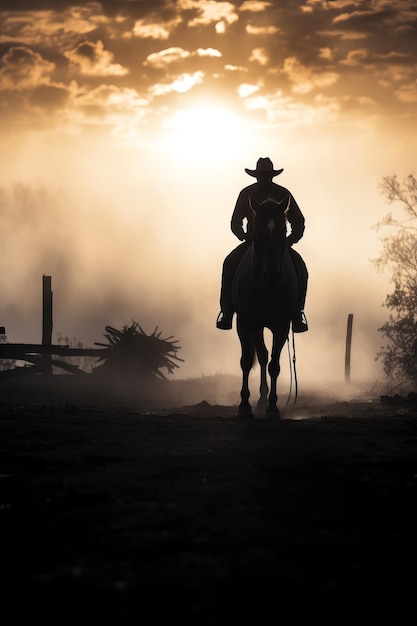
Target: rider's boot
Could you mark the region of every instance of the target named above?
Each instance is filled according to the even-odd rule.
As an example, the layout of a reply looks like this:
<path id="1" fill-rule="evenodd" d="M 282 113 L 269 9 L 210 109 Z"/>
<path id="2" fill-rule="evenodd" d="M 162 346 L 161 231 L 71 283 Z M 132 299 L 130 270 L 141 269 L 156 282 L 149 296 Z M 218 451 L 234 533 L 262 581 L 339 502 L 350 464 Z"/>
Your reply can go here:
<path id="1" fill-rule="evenodd" d="M 232 325 L 233 313 L 229 313 L 228 311 L 221 311 L 217 317 L 216 326 L 219 329 L 227 330 L 232 329 Z"/>
<path id="2" fill-rule="evenodd" d="M 308 329 L 307 319 L 303 310 L 294 313 L 292 323 L 292 328 L 294 333 L 299 333 L 306 332 Z"/>

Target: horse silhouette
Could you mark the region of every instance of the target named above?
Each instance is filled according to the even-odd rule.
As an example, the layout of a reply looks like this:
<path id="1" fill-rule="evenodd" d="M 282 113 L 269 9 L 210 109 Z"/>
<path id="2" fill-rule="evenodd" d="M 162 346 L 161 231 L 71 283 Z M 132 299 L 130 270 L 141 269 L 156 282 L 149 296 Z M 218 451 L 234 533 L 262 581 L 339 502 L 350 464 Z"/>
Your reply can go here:
<path id="1" fill-rule="evenodd" d="M 280 370 L 280 355 L 288 336 L 297 293 L 297 278 L 286 240 L 287 224 L 285 213 L 289 200 L 289 196 L 278 202 L 272 198 L 259 203 L 254 197 L 249 198 L 253 214 L 254 224 L 253 239 L 238 266 L 233 279 L 232 288 L 232 297 L 234 309 L 236 313 L 236 325 L 241 347 L 240 365 L 242 370 L 241 400 L 238 411 L 238 417 L 254 417 L 250 403 L 249 376 L 255 362 L 256 354 L 260 367 L 260 395 L 257 405 L 258 411 L 264 411 L 267 417 L 280 417 L 280 412 L 278 408 L 277 383 Z M 268 365 L 268 351 L 265 344 L 264 329 L 269 329 L 272 334 L 271 358 Z M 270 388 L 268 388 L 267 369 L 270 377 Z"/>

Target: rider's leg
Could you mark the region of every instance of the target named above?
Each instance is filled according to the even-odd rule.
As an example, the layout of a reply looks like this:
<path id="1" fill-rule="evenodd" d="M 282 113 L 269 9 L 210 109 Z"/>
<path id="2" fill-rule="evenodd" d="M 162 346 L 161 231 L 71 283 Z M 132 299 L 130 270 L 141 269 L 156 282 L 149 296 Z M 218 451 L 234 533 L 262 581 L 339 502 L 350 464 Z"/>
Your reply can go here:
<path id="1" fill-rule="evenodd" d="M 220 298 L 220 306 L 221 310 L 217 318 L 216 325 L 217 328 L 227 330 L 232 328 L 232 321 L 234 313 L 232 299 L 232 283 L 235 270 L 247 247 L 245 243 L 235 248 L 225 259 L 223 264 L 221 285 Z"/>
<path id="2" fill-rule="evenodd" d="M 304 261 L 297 251 L 292 248 L 290 250 L 298 280 L 298 294 L 293 316 L 292 326 L 295 333 L 305 332 L 309 329 L 304 311 L 307 289 L 308 277 L 308 271 Z"/>

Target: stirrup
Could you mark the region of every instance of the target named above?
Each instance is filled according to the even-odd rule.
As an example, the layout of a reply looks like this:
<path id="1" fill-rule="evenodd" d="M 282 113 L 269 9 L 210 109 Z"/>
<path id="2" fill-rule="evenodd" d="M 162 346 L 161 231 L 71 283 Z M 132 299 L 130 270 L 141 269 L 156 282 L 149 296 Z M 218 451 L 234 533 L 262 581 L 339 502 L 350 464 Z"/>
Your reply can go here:
<path id="1" fill-rule="evenodd" d="M 293 318 L 292 324 L 292 328 L 294 333 L 300 333 L 308 331 L 308 326 L 306 317 L 304 311 L 300 311 L 295 314 Z"/>

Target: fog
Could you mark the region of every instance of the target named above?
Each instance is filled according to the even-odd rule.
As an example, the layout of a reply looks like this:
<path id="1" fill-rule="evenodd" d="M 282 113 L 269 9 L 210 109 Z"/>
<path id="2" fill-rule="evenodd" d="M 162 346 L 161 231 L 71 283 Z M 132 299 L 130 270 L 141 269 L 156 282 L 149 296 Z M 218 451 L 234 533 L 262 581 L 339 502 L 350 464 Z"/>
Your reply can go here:
<path id="1" fill-rule="evenodd" d="M 221 269 L 224 256 L 238 243 L 229 231 L 229 221 L 239 183 L 231 184 L 223 200 L 220 191 L 200 195 L 191 185 L 170 185 L 170 193 L 154 181 L 145 181 L 145 188 L 125 186 L 125 195 L 116 200 L 114 189 L 96 177 L 89 189 L 81 184 L 74 190 L 63 184 L 55 186 L 33 183 L 15 182 L 1 190 L 1 289 L 0 324 L 6 327 L 7 340 L 12 343 L 40 343 L 42 324 L 42 275 L 52 276 L 53 304 L 53 343 L 60 335 L 74 345 L 80 343 L 85 347 L 94 347 L 95 342 L 103 342 L 106 325 L 121 329 L 135 321 L 150 335 L 157 326 L 163 337 L 173 337 L 181 347 L 177 354 L 183 361 L 171 377 L 174 381 L 213 376 L 240 376 L 240 348 L 235 329 L 225 332 L 216 329 Z M 347 319 L 350 313 L 354 315 L 351 360 L 351 382 L 372 386 L 383 382 L 381 367 L 375 358 L 383 341 L 378 329 L 388 314 L 381 306 L 389 287 L 388 277 L 378 275 L 368 259 L 378 251 L 378 242 L 370 228 L 351 234 L 346 230 L 341 212 L 333 215 L 329 212 L 313 215 L 317 200 L 309 211 L 305 237 L 297 248 L 306 260 L 310 275 L 306 309 L 310 332 L 295 336 L 296 366 L 300 389 L 313 388 L 328 389 L 343 384 Z M 289 384 L 292 344 L 283 349 L 280 385 L 285 394 Z M 254 389 L 259 385 L 256 369 L 252 375 Z M 219 399 L 227 398 L 228 388 L 221 392 L 217 389 Z M 301 205 L 307 204 L 302 192 L 296 196 Z M 250 182 L 240 176 L 243 184 Z"/>

